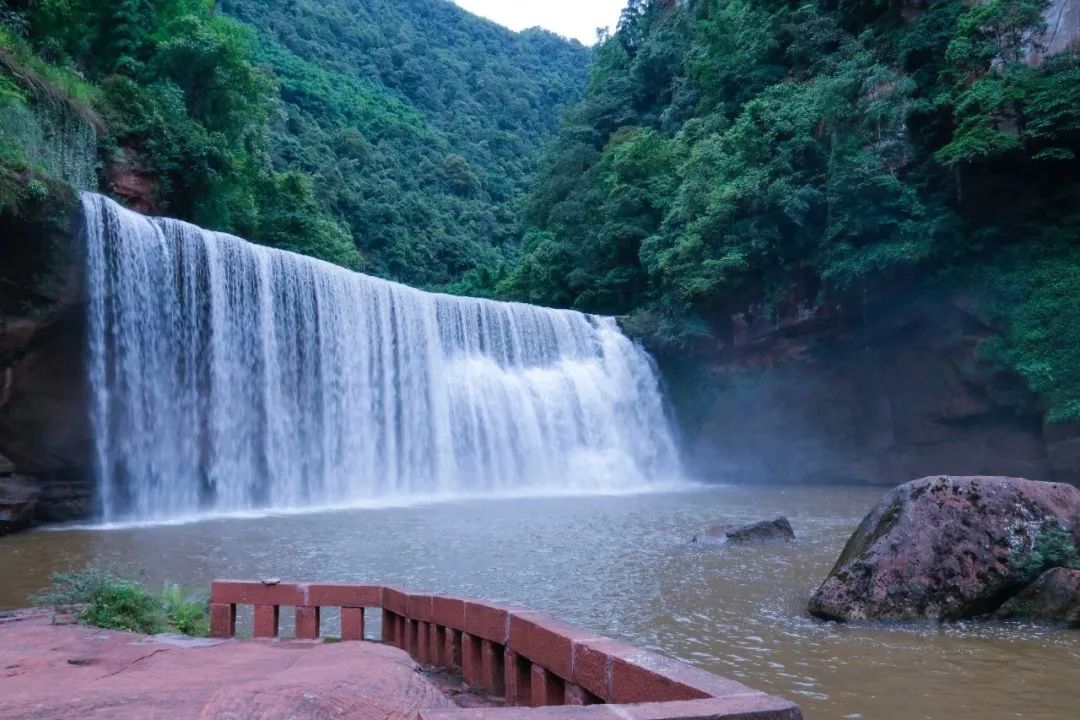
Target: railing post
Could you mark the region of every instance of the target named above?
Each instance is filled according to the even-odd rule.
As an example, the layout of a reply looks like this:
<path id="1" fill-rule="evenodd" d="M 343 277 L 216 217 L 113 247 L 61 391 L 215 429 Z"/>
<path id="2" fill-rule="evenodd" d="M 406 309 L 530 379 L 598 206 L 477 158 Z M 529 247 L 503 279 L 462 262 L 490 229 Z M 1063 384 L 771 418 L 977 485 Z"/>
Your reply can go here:
<path id="1" fill-rule="evenodd" d="M 461 670 L 463 665 L 462 661 L 461 640 L 462 632 L 451 628 L 446 628 L 445 633 L 445 663 L 446 667 L 454 669 Z"/>
<path id="2" fill-rule="evenodd" d="M 397 616 L 387 609 L 382 609 L 382 641 L 388 644 L 397 645 L 399 641 L 397 631 L 398 627 Z"/>
<path id="3" fill-rule="evenodd" d="M 542 667 L 534 663 L 531 668 L 531 705 L 535 707 L 562 704 L 564 697 L 564 690 L 562 680 Z"/>
<path id="4" fill-rule="evenodd" d="M 301 606 L 295 608 L 296 628 L 296 638 L 300 639 L 313 640 L 319 638 L 320 626 L 320 607 L 305 607 Z"/>
<path id="5" fill-rule="evenodd" d="M 484 638 L 481 642 L 481 655 L 482 685 L 484 689 L 498 696 L 503 696 L 505 691 L 504 662 L 504 655 L 503 648 Z"/>
<path id="6" fill-rule="evenodd" d="M 410 618 L 405 618 L 405 647 L 403 648 L 411 657 L 416 658 L 418 654 L 418 644 L 417 640 L 418 628 L 418 622 Z"/>
<path id="7" fill-rule="evenodd" d="M 482 687 L 482 662 L 479 638 L 463 632 L 461 636 L 462 671 L 465 683 L 473 687 Z"/>
<path id="8" fill-rule="evenodd" d="M 279 629 L 279 606 L 275 605 L 257 605 L 254 607 L 253 622 L 253 636 L 256 638 L 270 638 L 277 637 Z"/>
<path id="9" fill-rule="evenodd" d="M 531 698 L 529 668 L 520 656 L 507 647 L 504 651 L 504 672 L 505 700 L 508 705 L 516 705 L 521 706 L 530 704 Z"/>
<path id="10" fill-rule="evenodd" d="M 210 608 L 211 632 L 211 636 L 215 638 L 231 638 L 235 636 L 236 614 L 236 605 L 227 603 L 211 603 Z"/>
<path id="11" fill-rule="evenodd" d="M 430 643 L 431 634 L 429 624 L 424 621 L 417 621 L 416 626 L 416 659 L 422 664 L 431 664 Z"/>
<path id="12" fill-rule="evenodd" d="M 360 641 L 364 640 L 364 608 L 341 607 L 341 639 L 344 641 Z"/>
<path id="13" fill-rule="evenodd" d="M 432 626 L 432 664 L 441 667 L 448 667 L 449 663 L 447 659 L 446 650 L 446 637 L 447 629 L 433 621 Z"/>

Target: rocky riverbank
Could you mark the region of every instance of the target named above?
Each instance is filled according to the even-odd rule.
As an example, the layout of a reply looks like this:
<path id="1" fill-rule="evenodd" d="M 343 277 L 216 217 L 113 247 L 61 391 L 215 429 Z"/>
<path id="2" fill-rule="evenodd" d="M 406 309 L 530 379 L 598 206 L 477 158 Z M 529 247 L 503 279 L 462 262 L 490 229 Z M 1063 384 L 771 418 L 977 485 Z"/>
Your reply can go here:
<path id="1" fill-rule="evenodd" d="M 172 719 L 245 717 L 307 719 L 333 717 L 384 720 L 413 717 L 419 709 L 461 707 L 482 701 L 474 695 L 461 696 L 447 680 L 427 675 L 403 650 L 376 643 L 353 643 L 229 641 L 195 639 L 172 636 L 145 636 L 71 624 L 55 625 L 50 611 L 25 611 L 0 615 L 0 716 L 10 720 L 68 718 L 121 720 L 125 718 L 167 717 Z"/>

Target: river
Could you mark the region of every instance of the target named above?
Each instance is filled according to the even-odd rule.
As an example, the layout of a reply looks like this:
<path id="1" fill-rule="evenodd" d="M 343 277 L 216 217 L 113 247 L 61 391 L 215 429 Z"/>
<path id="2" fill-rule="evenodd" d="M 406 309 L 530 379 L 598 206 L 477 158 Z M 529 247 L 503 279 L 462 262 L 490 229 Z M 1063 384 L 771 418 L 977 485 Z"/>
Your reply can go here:
<path id="1" fill-rule="evenodd" d="M 130 571 L 141 571 L 152 586 L 168 581 L 206 588 L 212 579 L 226 577 L 395 583 L 417 591 L 434 591 L 512 601 L 550 612 L 591 629 L 669 654 L 801 704 L 808 718 L 992 720 L 998 718 L 1073 719 L 1080 707 L 1080 633 L 1023 624 L 964 623 L 904 625 L 843 625 L 812 620 L 804 611 L 813 588 L 824 578 L 857 523 L 882 494 L 880 489 L 715 486 L 691 491 L 611 496 L 467 499 L 401 507 L 227 518 L 182 524 L 90 529 L 47 529 L 0 539 L 0 608 L 25 606 L 28 594 L 46 587 L 51 572 L 82 567 L 91 562 L 113 562 Z M 689 542 L 710 523 L 749 521 L 787 514 L 799 536 L 796 543 L 722 547 Z"/>

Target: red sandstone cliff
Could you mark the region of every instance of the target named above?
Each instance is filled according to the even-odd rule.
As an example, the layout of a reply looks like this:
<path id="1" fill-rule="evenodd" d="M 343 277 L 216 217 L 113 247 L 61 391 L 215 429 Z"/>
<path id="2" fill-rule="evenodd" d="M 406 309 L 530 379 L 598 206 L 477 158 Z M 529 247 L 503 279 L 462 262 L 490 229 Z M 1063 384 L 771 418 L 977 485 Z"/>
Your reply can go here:
<path id="1" fill-rule="evenodd" d="M 1029 391 L 1023 379 L 980 355 L 980 346 L 997 332 L 971 312 L 963 295 L 883 301 L 860 315 L 799 301 L 795 293 L 777 321 L 765 321 L 751 312 L 733 316 L 731 337 L 697 349 L 691 359 L 663 361 L 694 472 L 710 479 L 794 483 L 851 483 L 893 485 L 932 474 L 1002 474 L 1080 484 L 1080 426 L 1047 424 L 1041 398 Z"/>
<path id="2" fill-rule="evenodd" d="M 83 361 L 84 313 L 82 301 L 82 255 L 74 230 L 78 202 L 71 191 L 56 185 L 43 199 L 0 214 L 0 349 L 0 458 L 0 534 L 34 524 L 84 517 L 90 510 L 92 488 L 89 482 L 91 439 L 86 415 L 87 399 Z"/>

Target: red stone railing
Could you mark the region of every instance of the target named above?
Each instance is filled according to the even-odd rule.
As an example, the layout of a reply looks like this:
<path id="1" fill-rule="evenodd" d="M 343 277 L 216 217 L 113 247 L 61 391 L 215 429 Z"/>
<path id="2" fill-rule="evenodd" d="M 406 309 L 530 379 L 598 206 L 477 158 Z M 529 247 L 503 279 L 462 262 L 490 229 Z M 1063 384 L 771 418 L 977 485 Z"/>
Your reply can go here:
<path id="1" fill-rule="evenodd" d="M 510 708 L 479 708 L 421 711 L 421 720 L 759 720 L 802 720 L 796 705 L 664 656 L 645 651 L 562 622 L 546 614 L 497 603 L 438 595 L 411 593 L 392 587 L 368 585 L 215 581 L 211 593 L 211 627 L 214 638 L 234 637 L 238 605 L 254 605 L 253 636 L 260 639 L 278 636 L 281 607 L 294 607 L 297 639 L 318 639 L 322 608 L 341 608 L 341 640 L 364 640 L 365 608 L 382 610 L 382 641 L 403 649 L 421 663 L 460 671 L 466 684 L 504 698 L 507 704 L 534 708 L 526 711 Z M 578 706 L 573 718 L 562 718 L 570 708 L 557 710 L 543 706 Z M 525 711 L 529 717 L 512 717 Z"/>

